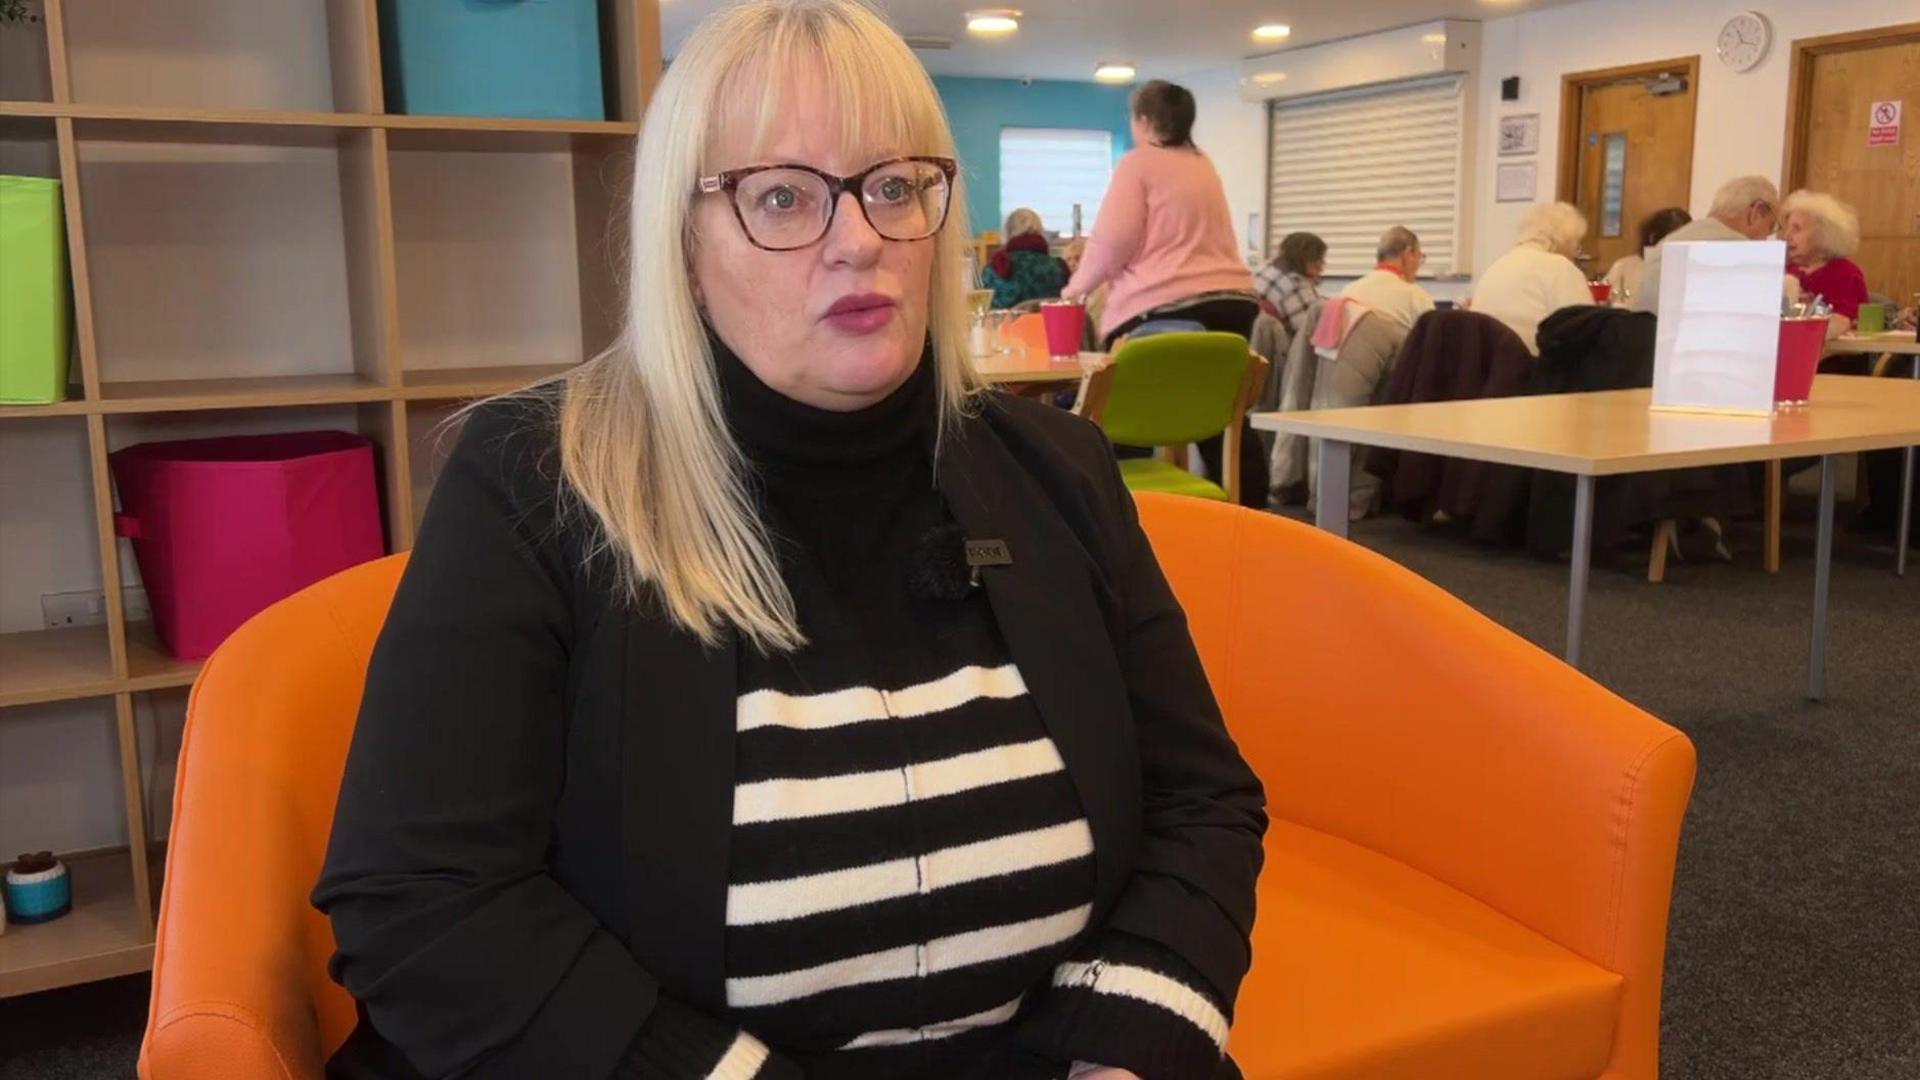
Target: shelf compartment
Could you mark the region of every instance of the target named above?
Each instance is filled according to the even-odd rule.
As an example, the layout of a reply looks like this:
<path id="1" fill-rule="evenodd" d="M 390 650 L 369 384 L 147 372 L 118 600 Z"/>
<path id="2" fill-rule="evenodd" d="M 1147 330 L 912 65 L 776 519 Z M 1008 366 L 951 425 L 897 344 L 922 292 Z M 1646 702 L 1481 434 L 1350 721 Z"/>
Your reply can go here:
<path id="1" fill-rule="evenodd" d="M 375 32 L 371 0 L 169 0 L 165 4 L 71 3 L 65 6 L 65 35 L 74 101 L 87 103 L 156 105 L 183 108 L 237 108 L 300 111 L 374 111 Z"/>
<path id="2" fill-rule="evenodd" d="M 28 103 L 46 103 L 53 99 L 47 22 L 44 13 L 36 12 L 40 17 L 38 21 L 25 25 L 10 23 L 0 30 L 0 100 Z"/>
<path id="3" fill-rule="evenodd" d="M 422 385 L 414 376 L 422 371 L 454 368 L 550 368 L 574 365 L 611 342 L 623 304 L 618 297 L 612 207 L 631 173 L 631 139 L 604 137 L 428 131 L 389 132 L 402 385 Z"/>
<path id="4" fill-rule="evenodd" d="M 181 129 L 162 125 L 100 121 L 77 124 L 78 161 L 100 378 L 122 402 L 148 393 L 162 400 L 205 396 L 198 387 L 151 387 L 154 383 L 326 376 L 360 377 L 326 387 L 323 400 L 367 400 L 388 375 L 380 311 L 366 299 L 379 293 L 376 256 L 360 238 L 376 232 L 377 201 L 365 197 L 377 160 L 374 132 L 295 128 L 243 129 L 248 141 L 170 141 Z"/>
<path id="5" fill-rule="evenodd" d="M 112 693 L 114 670 L 106 625 L 48 629 L 44 624 L 43 599 L 47 594 L 104 590 L 88 421 L 69 417 L 9 422 L 0 426 L 0 504 L 8 509 L 0 518 L 0 646 L 0 707 L 73 699 Z"/>
<path id="6" fill-rule="evenodd" d="M 411 533 L 396 526 L 411 519 L 404 501 L 407 474 L 406 449 L 395 436 L 397 404 L 387 399 L 394 391 L 382 388 L 380 400 L 261 408 L 257 404 L 214 409 L 168 410 L 148 408 L 106 418 L 108 452 L 147 442 L 336 429 L 363 435 L 373 442 L 386 552 L 404 550 Z M 191 684 L 201 661 L 176 659 L 162 649 L 150 626 L 138 622 L 127 626 L 128 678 L 123 690 L 142 691 Z M 142 583 L 129 540 L 119 540 L 117 546 L 121 578 L 129 587 Z"/>
<path id="7" fill-rule="evenodd" d="M 134 693 L 190 686 L 199 674 L 204 661 L 179 659 L 167 652 L 158 639 L 157 632 L 151 622 L 129 623 L 127 630 L 128 676 L 121 688 Z"/>
<path id="8" fill-rule="evenodd" d="M 137 900 L 130 855 L 123 849 L 67 857 L 75 903 L 72 913 L 48 923 L 10 926 L 0 938 L 0 999 L 151 969 L 153 941 Z"/>
<path id="9" fill-rule="evenodd" d="M 119 689 L 111 659 L 107 628 L 104 624 L 0 634 L 0 708 L 108 695 Z"/>

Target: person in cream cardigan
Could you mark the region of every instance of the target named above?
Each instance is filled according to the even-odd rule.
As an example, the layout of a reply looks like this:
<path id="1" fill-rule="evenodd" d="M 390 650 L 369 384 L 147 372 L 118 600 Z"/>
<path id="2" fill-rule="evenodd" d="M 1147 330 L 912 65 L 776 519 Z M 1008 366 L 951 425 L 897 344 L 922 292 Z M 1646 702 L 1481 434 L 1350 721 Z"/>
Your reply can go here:
<path id="1" fill-rule="evenodd" d="M 1514 330 L 1531 351 L 1538 356 L 1537 333 L 1540 323 L 1562 307 L 1592 304 L 1592 296 L 1586 277 L 1572 260 L 1589 226 L 1584 214 L 1568 203 L 1553 203 L 1534 206 L 1522 221 L 1515 246 L 1489 266 L 1475 286 L 1470 307 L 1475 311 L 1491 316 Z"/>

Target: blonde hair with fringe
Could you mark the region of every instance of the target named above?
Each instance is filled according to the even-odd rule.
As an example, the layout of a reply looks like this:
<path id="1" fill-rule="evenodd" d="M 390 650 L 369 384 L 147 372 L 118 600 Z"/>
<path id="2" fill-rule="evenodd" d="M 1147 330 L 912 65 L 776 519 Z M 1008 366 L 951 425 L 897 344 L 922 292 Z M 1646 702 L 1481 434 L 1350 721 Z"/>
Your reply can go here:
<path id="1" fill-rule="evenodd" d="M 805 642 L 767 531 L 751 499 L 744 458 L 724 419 L 714 362 L 691 278 L 692 202 L 699 177 L 722 167 L 713 158 L 729 125 L 750 124 L 748 145 L 758 154 L 795 121 L 835 123 L 847 152 L 955 155 L 951 132 L 933 82 L 906 44 L 873 10 L 854 0 L 751 0 L 713 15 L 696 30 L 666 72 L 648 107 L 638 145 L 631 205 L 629 300 L 622 334 L 608 350 L 565 375 L 558 436 L 567 498 L 592 515 L 600 535 L 594 558 L 612 558 L 630 602 L 651 596 L 674 623 L 712 645 L 732 630 L 763 651 L 790 651 Z M 968 239 L 964 190 L 956 179 L 949 218 L 936 238 L 927 323 L 937 375 L 942 442 L 968 407 L 979 385 L 968 361 L 962 255 Z M 795 76 L 803 72 L 821 79 L 834 116 L 797 118 L 783 112 Z"/>
<path id="2" fill-rule="evenodd" d="M 1851 207 L 1829 194 L 1802 189 L 1788 195 L 1781 208 L 1781 221 L 1796 213 L 1804 213 L 1812 219 L 1814 247 L 1828 259 L 1849 258 L 1858 250 L 1860 239 L 1858 216 Z"/>

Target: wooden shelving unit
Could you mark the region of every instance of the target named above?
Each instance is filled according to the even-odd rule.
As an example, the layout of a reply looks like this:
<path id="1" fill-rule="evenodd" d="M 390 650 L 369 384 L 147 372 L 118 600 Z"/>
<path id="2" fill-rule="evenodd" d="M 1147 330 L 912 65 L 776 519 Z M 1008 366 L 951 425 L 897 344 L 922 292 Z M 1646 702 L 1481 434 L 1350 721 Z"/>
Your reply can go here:
<path id="1" fill-rule="evenodd" d="M 0 605 L 0 722 L 62 702 L 112 724 L 128 845 L 71 858 L 78 907 L 72 917 L 0 935 L 0 998 L 145 969 L 151 961 L 158 868 L 149 834 L 135 703 L 191 684 L 201 665 L 168 656 L 149 625 L 129 621 L 122 598 L 132 562 L 114 535 L 110 451 L 148 439 L 321 427 L 356 429 L 378 443 L 389 550 L 408 548 L 448 437 L 441 423 L 461 401 L 511 390 L 563 371 L 612 342 L 621 308 L 611 210 L 628 181 L 638 120 L 661 69 L 658 0 L 600 0 L 609 120 L 561 120 L 387 114 L 374 0 L 177 0 L 157 6 L 105 0 L 36 0 L 38 27 L 0 29 L 0 171 L 61 178 L 75 306 L 71 400 L 50 406 L 0 405 L 0 445 L 71 447 L 73 465 L 32 481 L 68 513 L 0 501 L 0 522 L 30 536 L 57 519 L 69 525 L 56 545 L 94 560 L 107 614 L 103 625 L 44 630 L 23 624 L 21 594 L 73 590 L 73 579 L 11 549 L 0 554 L 12 606 Z"/>

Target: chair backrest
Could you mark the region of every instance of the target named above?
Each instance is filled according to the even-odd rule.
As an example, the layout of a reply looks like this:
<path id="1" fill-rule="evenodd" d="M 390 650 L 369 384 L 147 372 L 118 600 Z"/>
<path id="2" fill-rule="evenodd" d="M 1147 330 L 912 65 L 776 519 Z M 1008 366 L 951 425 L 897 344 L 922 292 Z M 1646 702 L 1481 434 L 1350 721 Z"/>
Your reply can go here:
<path id="1" fill-rule="evenodd" d="M 278 603 L 243 625 L 209 658 L 192 692 L 182 741 L 154 964 L 148 1029 L 139 1069 L 146 1078 L 318 1077 L 325 1058 L 344 1040 L 356 1020 L 352 999 L 325 972 L 335 944 L 327 921 L 307 900 L 321 867 L 369 657 L 407 557 L 393 556 L 342 572 Z"/>
<path id="2" fill-rule="evenodd" d="M 1019 314 L 1005 323 L 1000 332 L 1003 342 L 1024 344 L 1030 359 L 1045 358 L 1050 353 L 1043 316 L 1037 309 L 1029 312 Z"/>
<path id="3" fill-rule="evenodd" d="M 1167 333 L 1124 342 L 1114 354 L 1099 423 L 1115 444 L 1152 447 L 1187 444 L 1218 435 L 1234 422 L 1245 403 L 1247 374 L 1251 356 L 1246 339 L 1234 333 Z"/>
<path id="4" fill-rule="evenodd" d="M 1207 329 L 1205 325 L 1196 321 L 1181 319 L 1154 319 L 1143 323 L 1133 328 L 1127 335 L 1126 340 L 1134 340 L 1169 333 L 1186 333 L 1203 332 Z"/>

